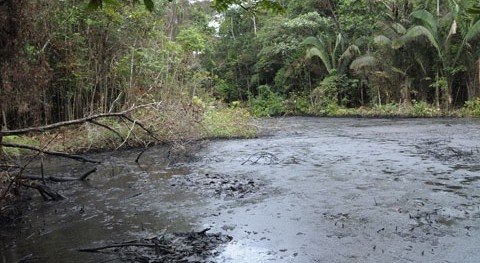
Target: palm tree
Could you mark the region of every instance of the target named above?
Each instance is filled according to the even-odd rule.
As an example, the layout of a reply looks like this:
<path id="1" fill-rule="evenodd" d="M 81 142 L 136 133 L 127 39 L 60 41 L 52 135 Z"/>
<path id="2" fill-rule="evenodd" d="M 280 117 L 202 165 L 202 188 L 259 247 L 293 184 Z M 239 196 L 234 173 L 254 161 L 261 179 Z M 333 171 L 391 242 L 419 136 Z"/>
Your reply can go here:
<path id="1" fill-rule="evenodd" d="M 480 22 L 477 20 L 466 24 L 467 19 L 465 10 L 468 6 L 469 1 L 455 0 L 448 0 L 448 12 L 441 17 L 439 13 L 439 3 L 437 6 L 437 16 L 425 9 L 417 10 L 411 13 L 413 25 L 406 31 L 404 35 L 392 42 L 392 47 L 398 49 L 412 41 L 427 40 L 423 43 L 430 43 L 426 50 L 433 50 L 436 56 L 434 59 L 436 66 L 436 71 L 435 82 L 432 86 L 436 87 L 436 100 L 438 101 L 439 94 L 442 93 L 442 103 L 446 110 L 451 108 L 453 100 L 452 94 L 454 77 L 461 69 L 459 59 L 469 45 L 469 42 L 480 35 Z M 458 38 L 462 39 L 458 44 Z"/>
<path id="2" fill-rule="evenodd" d="M 335 38 L 332 36 L 311 36 L 306 38 L 303 42 L 303 44 L 308 46 L 306 53 L 306 58 L 309 59 L 313 57 L 318 57 L 323 65 L 328 74 L 321 82 L 319 94 L 332 93 L 327 96 L 329 100 L 337 100 L 337 105 L 341 100 L 342 92 L 339 92 L 339 88 L 345 89 L 345 80 L 347 79 L 346 74 L 348 70 L 348 66 L 353 59 L 361 54 L 359 47 L 353 43 L 344 49 L 345 43 L 344 39 L 341 33 L 338 33 Z M 333 91 L 325 91 L 325 87 L 334 85 Z"/>
<path id="3" fill-rule="evenodd" d="M 345 74 L 346 70 L 348 69 L 348 65 L 354 57 L 358 56 L 361 52 L 358 46 L 354 44 L 350 45 L 344 50 L 344 39 L 340 33 L 336 35 L 335 41 L 332 37 L 317 36 L 319 37 L 310 36 L 306 38 L 303 43 L 309 47 L 306 53 L 306 58 L 310 59 L 313 57 L 318 57 L 321 61 L 327 71 L 329 75 L 338 74 Z"/>
<path id="4" fill-rule="evenodd" d="M 368 52 L 352 61 L 350 65 L 350 69 L 364 80 L 368 80 L 368 84 L 370 85 L 372 98 L 380 106 L 382 102 L 399 101 L 405 105 L 411 105 L 411 100 L 410 95 L 413 76 L 419 73 L 410 70 L 413 66 L 417 64 L 416 54 L 414 49 L 404 49 L 399 51 L 392 48 L 392 43 L 398 38 L 405 34 L 407 30 L 404 25 L 405 21 L 404 17 L 408 11 L 410 7 L 404 5 L 404 9 L 400 18 L 399 12 L 397 5 L 385 4 L 386 9 L 392 11 L 383 13 L 381 19 L 377 20 L 375 26 L 379 34 L 374 37 L 373 41 L 375 49 Z"/>
<path id="5" fill-rule="evenodd" d="M 463 38 L 461 47 L 463 52 L 456 55 L 458 56 L 463 55 L 465 63 L 469 69 L 473 69 L 468 72 L 467 91 L 468 99 L 470 100 L 480 96 L 480 47 L 477 45 L 473 45 L 473 41 L 477 40 L 480 35 L 480 5 L 474 1 L 467 1 L 464 10 L 467 10 L 466 14 L 462 15 L 467 19 L 462 20 L 459 24 Z"/>

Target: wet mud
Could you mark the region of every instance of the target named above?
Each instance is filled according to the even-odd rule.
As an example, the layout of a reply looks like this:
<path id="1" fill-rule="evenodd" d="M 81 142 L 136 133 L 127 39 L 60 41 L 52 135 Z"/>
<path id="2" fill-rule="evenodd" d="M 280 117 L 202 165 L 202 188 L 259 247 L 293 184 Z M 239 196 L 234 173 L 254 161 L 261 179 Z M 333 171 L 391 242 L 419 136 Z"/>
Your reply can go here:
<path id="1" fill-rule="evenodd" d="M 244 199 L 250 195 L 257 194 L 265 188 L 265 184 L 258 179 L 252 176 L 248 177 L 240 177 L 235 175 L 219 174 L 198 174 L 195 173 L 187 175 L 174 175 L 169 181 L 171 186 L 196 192 L 201 195 L 202 195 L 224 199 Z"/>
<path id="2" fill-rule="evenodd" d="M 233 237 L 220 233 L 207 233 L 208 229 L 197 232 L 177 233 L 171 233 L 151 238 L 145 238 L 138 240 L 134 240 L 127 242 L 112 244 L 100 247 L 79 249 L 80 252 L 95 253 L 105 253 L 115 255 L 115 260 L 126 262 L 170 263 L 185 262 L 195 262 L 199 263 L 212 262 L 211 258 L 218 254 L 217 247 L 230 241 Z"/>
<path id="3" fill-rule="evenodd" d="M 296 118 L 260 120 L 263 134 L 257 139 L 212 141 L 195 150 L 193 162 L 173 163 L 168 158 L 172 153 L 158 146 L 144 152 L 139 163 L 134 162 L 140 151 L 127 151 L 89 156 L 103 161 L 88 182 L 50 183 L 67 199 L 57 202 L 45 202 L 33 191 L 29 210 L 24 212 L 14 228 L 0 230 L 0 262 L 15 262 L 23 258 L 30 262 L 98 262 L 118 259 L 132 261 L 154 262 L 164 255 L 166 262 L 263 262 L 478 262 L 480 253 L 480 119 L 406 119 Z M 45 164 L 49 176 L 74 176 L 92 168 L 88 165 L 56 160 Z M 132 240 L 149 246 L 107 249 L 114 254 L 78 252 L 82 248 L 95 248 L 123 244 Z M 150 249 L 163 236 L 168 242 L 158 247 L 179 247 L 185 251 L 174 256 Z M 206 254 L 195 254 L 200 248 L 204 248 Z"/>

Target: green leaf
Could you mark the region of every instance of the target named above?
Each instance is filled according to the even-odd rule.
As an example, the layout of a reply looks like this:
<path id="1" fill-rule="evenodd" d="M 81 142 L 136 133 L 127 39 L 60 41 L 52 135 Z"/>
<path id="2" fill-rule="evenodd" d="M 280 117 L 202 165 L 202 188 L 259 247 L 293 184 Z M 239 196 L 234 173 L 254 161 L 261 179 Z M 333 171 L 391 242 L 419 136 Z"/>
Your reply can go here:
<path id="1" fill-rule="evenodd" d="M 279 3 L 273 0 L 264 0 L 254 1 L 253 8 L 251 4 L 252 2 L 248 0 L 214 0 L 212 5 L 218 12 L 226 11 L 230 6 L 234 5 L 238 5 L 243 7 L 249 11 L 254 12 L 260 9 L 269 11 L 275 14 L 281 14 L 285 12 L 285 8 Z"/>
<path id="2" fill-rule="evenodd" d="M 373 69 L 379 65 L 380 64 L 376 57 L 372 56 L 374 55 L 367 54 L 359 57 L 354 60 L 350 65 L 350 69 L 351 69 L 357 73 L 359 73 L 364 70 L 369 70 Z"/>
<path id="3" fill-rule="evenodd" d="M 90 0 L 87 7 L 92 10 L 94 9 L 101 8 L 102 6 L 102 1 L 100 0 Z"/>
<path id="4" fill-rule="evenodd" d="M 437 30 L 438 26 L 437 25 L 437 21 L 433 15 L 429 12 L 427 10 L 421 9 L 422 10 L 418 10 L 411 13 L 411 16 L 420 21 L 421 21 L 424 27 L 428 28 L 431 33 L 432 34 L 436 36 L 437 34 Z"/>
<path id="5" fill-rule="evenodd" d="M 469 8 L 468 7 L 467 11 L 469 14 L 473 14 L 476 15 L 480 14 L 480 6 L 477 6 Z"/>
<path id="6" fill-rule="evenodd" d="M 379 35 L 374 37 L 374 43 L 379 46 L 391 46 L 392 44 L 392 40 L 387 37 L 383 35 Z"/>
<path id="7" fill-rule="evenodd" d="M 468 30 L 467 35 L 465 37 L 466 41 L 470 41 L 475 38 L 479 36 L 480 36 L 480 20 L 479 20 L 471 26 Z"/>
<path id="8" fill-rule="evenodd" d="M 152 12 L 154 9 L 154 4 L 153 0 L 144 0 L 144 3 L 148 11 Z"/>
<path id="9" fill-rule="evenodd" d="M 329 73 L 333 72 L 334 68 L 332 67 L 331 60 L 330 62 L 331 57 L 323 39 L 319 37 L 315 37 L 311 36 L 312 37 L 307 37 L 303 42 L 304 45 L 308 45 L 313 46 L 306 50 L 306 57 L 309 59 L 314 56 L 315 56 L 319 57 L 326 69 Z"/>
<path id="10" fill-rule="evenodd" d="M 407 42 L 409 42 L 415 40 L 420 36 L 423 36 L 427 38 L 432 46 L 434 46 L 437 51 L 440 51 L 440 48 L 434 35 L 429 29 L 423 26 L 415 26 L 411 28 L 410 28 L 405 35 L 400 38 L 404 41 L 398 42 L 394 41 L 394 45 L 393 48 L 397 49 L 401 47 Z"/>

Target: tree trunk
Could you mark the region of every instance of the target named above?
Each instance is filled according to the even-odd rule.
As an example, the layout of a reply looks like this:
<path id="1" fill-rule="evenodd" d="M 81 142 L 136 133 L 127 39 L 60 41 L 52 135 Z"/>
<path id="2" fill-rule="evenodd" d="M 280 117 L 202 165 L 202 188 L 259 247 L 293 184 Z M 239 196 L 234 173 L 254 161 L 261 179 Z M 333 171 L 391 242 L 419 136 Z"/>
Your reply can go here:
<path id="1" fill-rule="evenodd" d="M 400 93 L 401 91 L 401 96 L 402 104 L 408 107 L 412 106 L 410 92 L 410 87 L 413 79 L 406 77 L 403 84 Z"/>
<path id="2" fill-rule="evenodd" d="M 453 83 L 453 76 L 451 76 L 447 78 L 447 83 L 445 88 L 444 86 L 442 90 L 443 92 L 443 100 L 444 108 L 448 111 L 450 111 L 452 109 L 453 101 L 452 93 L 453 87 L 452 89 Z"/>

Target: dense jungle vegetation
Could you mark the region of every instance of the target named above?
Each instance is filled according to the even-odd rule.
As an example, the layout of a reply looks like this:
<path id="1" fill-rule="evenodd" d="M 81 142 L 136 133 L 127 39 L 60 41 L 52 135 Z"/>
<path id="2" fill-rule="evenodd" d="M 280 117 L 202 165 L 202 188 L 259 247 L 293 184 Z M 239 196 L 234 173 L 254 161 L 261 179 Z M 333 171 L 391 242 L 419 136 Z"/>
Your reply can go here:
<path id="1" fill-rule="evenodd" d="M 480 115 L 480 47 L 478 43 L 480 32 L 480 17 L 476 0 L 349 0 L 207 1 L 169 0 L 143 1 L 81 1 L 52 1 L 42 0 L 18 1 L 2 0 L 0 4 L 1 35 L 0 96 L 1 127 L 5 130 L 37 126 L 85 117 L 93 114 L 120 111 L 135 105 L 162 102 L 161 113 L 143 119 L 162 124 L 164 136 L 179 122 L 184 122 L 185 134 L 190 127 L 189 121 L 218 123 L 237 117 L 281 115 L 285 114 L 344 115 L 378 115 L 433 116 L 454 114 L 461 115 Z M 101 3 L 103 7 L 92 9 L 92 3 Z M 256 1 L 258 6 L 272 9 L 250 8 Z M 137 115 L 149 115 L 146 110 Z M 219 132 L 224 127 L 212 127 Z"/>

